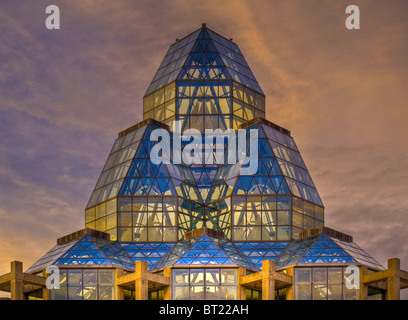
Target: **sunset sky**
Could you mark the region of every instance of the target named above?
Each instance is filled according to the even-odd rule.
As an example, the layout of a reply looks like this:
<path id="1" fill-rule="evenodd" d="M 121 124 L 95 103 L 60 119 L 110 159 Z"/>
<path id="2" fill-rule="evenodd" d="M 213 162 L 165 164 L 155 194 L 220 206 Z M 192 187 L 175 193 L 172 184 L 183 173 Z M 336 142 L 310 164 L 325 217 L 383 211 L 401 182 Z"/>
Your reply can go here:
<path id="1" fill-rule="evenodd" d="M 23 261 L 25 270 L 56 244 L 56 239 L 84 227 L 84 210 L 118 132 L 142 121 L 142 98 L 169 47 L 175 40 L 198 28 L 205 22 L 209 27 L 234 40 L 239 46 L 266 96 L 267 119 L 290 130 L 301 152 L 325 206 L 325 225 L 354 237 L 354 241 L 386 267 L 388 258 L 399 257 L 403 269 L 408 270 L 408 4 L 405 0 L 382 1 L 378 0 L 245 0 L 202 1 L 192 0 L 115 0 L 26 1 L 18 0 L 0 0 L 0 275 L 9 271 L 11 260 Z M 45 8 L 53 3 L 61 9 L 61 30 L 47 30 L 45 26 Z M 345 26 L 345 10 L 348 4 L 358 5 L 361 13 L 361 30 L 347 30 Z M 408 289 L 401 296 L 408 300 Z"/>

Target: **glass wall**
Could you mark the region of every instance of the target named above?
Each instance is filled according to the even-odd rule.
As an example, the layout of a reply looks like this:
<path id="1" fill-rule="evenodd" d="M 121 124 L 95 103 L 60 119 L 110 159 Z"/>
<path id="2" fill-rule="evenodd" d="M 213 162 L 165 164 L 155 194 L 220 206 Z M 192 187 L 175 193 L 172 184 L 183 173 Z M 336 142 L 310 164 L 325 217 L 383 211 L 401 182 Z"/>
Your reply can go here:
<path id="1" fill-rule="evenodd" d="M 286 241 L 291 240 L 291 197 L 281 196 L 250 196 L 242 197 L 232 197 L 232 228 L 233 240 L 238 241 Z"/>
<path id="2" fill-rule="evenodd" d="M 176 197 L 152 197 L 120 197 L 118 205 L 118 241 L 125 242 L 147 242 L 177 241 L 176 217 L 177 207 L 177 201 Z"/>
<path id="3" fill-rule="evenodd" d="M 346 286 L 346 277 L 345 273 L 346 267 L 313 267 L 309 268 L 295 268 L 295 300 L 355 300 L 359 299 L 359 289 L 348 289 Z"/>
<path id="4" fill-rule="evenodd" d="M 59 269 L 60 273 L 60 289 L 55 289 L 51 290 L 51 300 L 115 300 L 114 289 L 115 273 L 114 269 Z"/>
<path id="5" fill-rule="evenodd" d="M 172 269 L 172 280 L 173 300 L 237 300 L 237 269 L 225 268 L 208 268 L 204 269 Z"/>

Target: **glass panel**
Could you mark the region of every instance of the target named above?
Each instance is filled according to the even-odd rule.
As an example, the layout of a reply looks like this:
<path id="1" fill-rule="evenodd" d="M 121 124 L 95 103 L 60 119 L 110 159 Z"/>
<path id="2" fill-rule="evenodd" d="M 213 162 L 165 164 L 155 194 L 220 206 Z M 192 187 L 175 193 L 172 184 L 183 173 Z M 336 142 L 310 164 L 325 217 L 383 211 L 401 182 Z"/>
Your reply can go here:
<path id="1" fill-rule="evenodd" d="M 114 287 L 110 287 L 110 286 L 108 287 L 99 287 L 99 300 L 113 300 L 114 298 Z"/>
<path id="2" fill-rule="evenodd" d="M 278 224 L 281 225 L 290 225 L 290 211 L 279 211 L 277 212 L 277 216 Z"/>
<path id="3" fill-rule="evenodd" d="M 78 270 L 73 269 L 75 270 L 68 270 L 68 285 L 71 286 L 82 286 L 82 270 Z"/>
<path id="4" fill-rule="evenodd" d="M 68 287 L 68 300 L 82 300 L 82 287 Z"/>
<path id="5" fill-rule="evenodd" d="M 106 214 L 110 214 L 116 211 L 117 203 L 116 199 L 112 199 L 107 202 L 106 213 Z"/>
<path id="6" fill-rule="evenodd" d="M 108 230 L 117 227 L 117 216 L 115 212 L 114 214 L 107 215 L 106 222 L 106 229 Z"/>
<path id="7" fill-rule="evenodd" d="M 327 282 L 327 268 L 313 268 L 313 283 L 326 284 Z"/>
<path id="8" fill-rule="evenodd" d="M 204 282 L 204 269 L 191 269 L 190 272 L 190 283 L 193 284 L 203 284 Z"/>
<path id="9" fill-rule="evenodd" d="M 162 228 L 154 228 L 150 227 L 152 228 L 148 228 L 148 238 L 149 242 L 158 242 L 162 241 Z"/>
<path id="10" fill-rule="evenodd" d="M 343 299 L 342 292 L 342 285 L 332 285 L 329 281 L 328 290 L 328 299 L 331 300 L 341 300 Z M 329 269 L 330 271 L 330 268 Z"/>
<path id="11" fill-rule="evenodd" d="M 221 269 L 221 283 L 226 284 L 236 284 L 237 278 L 237 270 L 235 269 Z"/>
<path id="12" fill-rule="evenodd" d="M 83 282 L 84 286 L 95 286 L 97 283 L 97 270 L 95 269 L 85 269 L 83 272 Z"/>
<path id="13" fill-rule="evenodd" d="M 272 227 L 268 226 L 269 227 L 262 227 L 262 240 L 267 241 L 275 241 L 276 239 L 276 227 Z"/>
<path id="14" fill-rule="evenodd" d="M 311 291 L 311 287 L 310 283 L 306 283 L 308 284 L 296 284 L 295 289 L 295 300 L 311 300 L 312 298 Z"/>
<path id="15" fill-rule="evenodd" d="M 329 284 L 342 284 L 342 268 L 328 268 L 328 278 Z"/>
<path id="16" fill-rule="evenodd" d="M 166 227 L 168 228 L 163 228 L 163 241 L 177 241 L 177 229 L 174 227 Z"/>
<path id="17" fill-rule="evenodd" d="M 295 271 L 295 282 L 298 283 L 310 283 L 311 281 L 311 268 L 296 268 Z"/>
<path id="18" fill-rule="evenodd" d="M 173 288 L 174 299 L 177 300 L 188 300 L 189 298 L 189 287 L 187 286 L 177 286 Z"/>
<path id="19" fill-rule="evenodd" d="M 235 286 L 221 286 L 220 289 L 220 299 L 223 300 L 236 300 L 237 298 L 237 287 Z"/>
<path id="20" fill-rule="evenodd" d="M 293 225 L 299 227 L 299 228 L 303 228 L 303 215 L 299 213 L 295 212 L 292 212 L 292 221 Z"/>
<path id="21" fill-rule="evenodd" d="M 313 300 L 326 300 L 327 298 L 327 284 L 325 283 L 323 284 L 314 284 L 313 287 Z"/>
<path id="22" fill-rule="evenodd" d="M 173 275 L 173 283 L 176 284 L 188 284 L 189 282 L 189 270 L 187 269 L 173 269 L 172 273 Z"/>
<path id="23" fill-rule="evenodd" d="M 100 270 L 98 271 L 99 279 L 99 285 L 114 285 L 114 270 L 108 269 L 110 270 Z"/>
<path id="24" fill-rule="evenodd" d="M 220 270 L 218 269 L 206 269 L 205 281 L 206 285 L 217 284 L 220 282 Z"/>
<path id="25" fill-rule="evenodd" d="M 191 286 L 190 289 L 190 300 L 204 300 L 205 296 L 204 297 L 205 291 L 205 287 L 201 286 Z"/>
<path id="26" fill-rule="evenodd" d="M 118 241 L 123 242 L 131 242 L 132 240 L 132 228 L 118 228 Z"/>
<path id="27" fill-rule="evenodd" d="M 88 286 L 83 288 L 83 299 L 86 300 L 97 300 L 97 287 L 95 286 Z"/>
<path id="28" fill-rule="evenodd" d="M 206 289 L 205 296 L 205 300 L 220 300 L 220 286 L 212 285 L 207 285 L 205 289 Z"/>

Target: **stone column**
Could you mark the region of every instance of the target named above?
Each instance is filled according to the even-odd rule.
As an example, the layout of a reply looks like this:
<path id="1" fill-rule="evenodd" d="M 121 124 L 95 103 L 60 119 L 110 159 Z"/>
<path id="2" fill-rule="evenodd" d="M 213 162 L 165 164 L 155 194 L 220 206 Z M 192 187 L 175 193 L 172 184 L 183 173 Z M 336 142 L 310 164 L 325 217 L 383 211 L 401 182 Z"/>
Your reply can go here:
<path id="1" fill-rule="evenodd" d="M 262 281 L 262 300 L 274 300 L 275 298 L 275 281 L 273 276 L 274 270 L 274 262 L 270 260 L 264 260 L 262 263 L 262 274 L 263 272 Z"/>
<path id="2" fill-rule="evenodd" d="M 360 266 L 360 282 L 359 295 L 357 295 L 357 298 L 359 298 L 359 300 L 367 300 L 368 298 L 368 285 L 363 282 L 364 275 L 365 276 L 368 272 L 368 268 L 365 266 Z"/>
<path id="3" fill-rule="evenodd" d="M 137 261 L 135 264 L 135 299 L 138 300 L 148 300 L 148 281 L 147 279 L 148 265 L 146 261 Z"/>
<path id="4" fill-rule="evenodd" d="M 119 268 L 116 268 L 115 271 L 115 300 L 124 300 L 124 288 L 118 285 L 117 284 L 117 279 L 122 276 L 124 275 L 124 270 Z"/>
<path id="5" fill-rule="evenodd" d="M 294 267 L 290 267 L 286 269 L 286 273 L 287 275 L 292 277 L 292 281 L 293 281 L 292 285 L 288 286 L 286 289 L 286 300 L 295 300 L 294 291 L 294 286 L 295 286 L 294 282 L 295 276 L 295 272 Z"/>
<path id="6" fill-rule="evenodd" d="M 242 267 L 239 267 L 238 269 L 237 276 L 238 274 L 237 285 L 237 300 L 246 300 L 246 289 L 245 287 L 241 285 L 241 281 L 242 277 L 246 275 L 246 269 Z"/>
<path id="7" fill-rule="evenodd" d="M 172 300 L 172 269 L 171 267 L 167 267 L 166 269 L 165 267 L 163 274 L 170 279 L 170 285 L 165 287 L 164 290 L 164 300 Z"/>
<path id="8" fill-rule="evenodd" d="M 16 261 L 12 261 L 11 264 L 11 279 L 10 286 L 11 296 L 11 300 L 24 300 L 24 295 L 23 274 L 23 266 L 22 262 Z"/>
<path id="9" fill-rule="evenodd" d="M 46 286 L 42 288 L 42 292 L 43 300 L 51 300 L 51 290 L 49 290 Z M 46 269 L 45 268 L 42 272 L 42 276 L 47 279 L 49 275 L 46 271 Z"/>
<path id="10" fill-rule="evenodd" d="M 393 258 L 388 260 L 388 275 L 389 273 L 387 280 L 387 300 L 400 300 L 400 259 L 396 258 Z"/>

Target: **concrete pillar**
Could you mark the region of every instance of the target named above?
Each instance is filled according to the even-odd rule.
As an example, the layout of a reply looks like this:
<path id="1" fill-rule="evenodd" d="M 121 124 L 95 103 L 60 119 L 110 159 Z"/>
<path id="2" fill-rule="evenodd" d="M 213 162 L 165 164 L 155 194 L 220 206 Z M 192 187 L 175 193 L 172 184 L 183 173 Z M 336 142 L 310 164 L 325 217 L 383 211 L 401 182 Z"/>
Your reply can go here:
<path id="1" fill-rule="evenodd" d="M 43 300 L 51 300 L 51 292 L 46 286 L 42 288 L 42 292 Z M 45 268 L 42 272 L 42 276 L 47 279 L 48 277 L 48 275 Z"/>
<path id="2" fill-rule="evenodd" d="M 163 270 L 163 274 L 164 276 L 169 278 L 170 280 L 170 285 L 165 287 L 164 290 L 164 300 L 172 300 L 172 268 L 170 267 L 168 267 Z"/>
<path id="3" fill-rule="evenodd" d="M 293 300 L 295 299 L 294 292 L 294 284 L 295 272 L 294 267 L 290 267 L 286 269 L 286 273 L 287 275 L 292 277 L 293 280 L 293 284 L 287 287 L 286 290 L 286 300 Z"/>
<path id="4" fill-rule="evenodd" d="M 117 281 L 118 278 L 124 275 L 124 270 L 119 268 L 116 268 L 115 271 L 115 300 L 124 300 L 124 288 L 118 285 L 116 285 Z"/>
<path id="5" fill-rule="evenodd" d="M 11 279 L 10 286 L 11 296 L 11 300 L 24 300 L 24 295 L 23 274 L 23 266 L 22 262 L 16 261 L 12 261 L 11 264 Z"/>
<path id="6" fill-rule="evenodd" d="M 275 281 L 273 276 L 274 270 L 274 262 L 270 260 L 264 260 L 262 263 L 262 274 L 263 272 L 262 281 L 262 300 L 274 300 L 275 298 Z"/>
<path id="7" fill-rule="evenodd" d="M 389 275 L 387 279 L 387 300 L 400 300 L 400 259 L 396 258 L 393 258 L 388 260 L 388 271 Z"/>
<path id="8" fill-rule="evenodd" d="M 138 300 L 148 300 L 148 283 L 147 279 L 148 265 L 146 261 L 137 261 L 135 264 L 135 299 Z"/>
<path id="9" fill-rule="evenodd" d="M 368 285 L 363 282 L 363 279 L 366 274 L 368 274 L 368 268 L 365 266 L 360 266 L 360 282 L 359 295 L 356 297 L 360 300 L 367 300 L 368 298 Z"/>
<path id="10" fill-rule="evenodd" d="M 241 285 L 241 281 L 242 277 L 246 275 L 246 269 L 242 267 L 239 267 L 238 270 L 237 289 L 237 300 L 246 300 L 246 289 L 245 287 Z"/>

